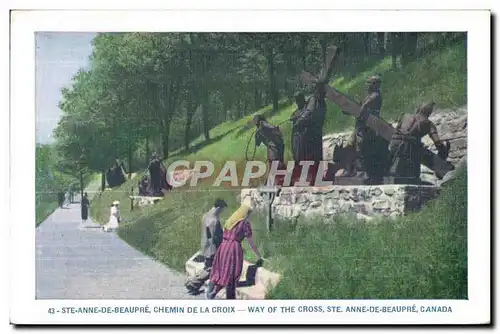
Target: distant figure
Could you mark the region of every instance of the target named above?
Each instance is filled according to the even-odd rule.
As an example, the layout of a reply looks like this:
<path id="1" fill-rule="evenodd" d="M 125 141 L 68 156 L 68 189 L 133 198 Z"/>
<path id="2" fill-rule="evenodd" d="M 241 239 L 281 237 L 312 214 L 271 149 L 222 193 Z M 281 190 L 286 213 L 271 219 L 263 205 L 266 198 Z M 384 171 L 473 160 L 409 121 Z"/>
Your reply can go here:
<path id="1" fill-rule="evenodd" d="M 88 216 L 88 212 L 90 204 L 87 193 L 85 192 L 81 202 L 81 213 L 82 225 L 83 225 L 87 222 Z"/>
<path id="2" fill-rule="evenodd" d="M 118 228 L 120 221 L 119 203 L 118 201 L 114 201 L 110 208 L 110 215 L 108 223 L 104 226 L 103 225 L 103 230 L 107 232 L 109 232 Z"/>
<path id="3" fill-rule="evenodd" d="M 247 202 L 240 206 L 226 222 L 224 227 L 223 240 L 216 252 L 210 277 L 209 287 L 207 291 L 207 299 L 214 299 L 221 289 L 226 288 L 226 299 L 236 299 L 236 286 L 242 273 L 244 257 L 243 250 L 241 242 L 246 238 L 253 251 L 258 258 L 257 264 L 262 265 L 262 258 L 252 238 L 252 231 L 249 219 L 252 210 L 251 203 Z"/>
<path id="4" fill-rule="evenodd" d="M 66 206 L 70 205 L 70 198 L 69 191 L 66 191 L 64 195 L 64 203 Z"/>
<path id="5" fill-rule="evenodd" d="M 227 203 L 221 199 L 217 199 L 210 211 L 203 216 L 202 221 L 202 230 L 201 247 L 204 260 L 204 269 L 194 277 L 188 278 L 186 283 L 186 287 L 191 294 L 197 294 L 203 285 L 209 277 L 211 270 L 215 254 L 222 241 L 223 231 L 220 221 L 220 216 L 223 210 L 227 207 Z"/>
<path id="6" fill-rule="evenodd" d="M 62 208 L 64 204 L 64 192 L 60 191 L 57 194 L 58 200 L 58 204 L 60 208 Z"/>
<path id="7" fill-rule="evenodd" d="M 139 196 L 148 196 L 149 194 L 149 182 L 148 177 L 149 176 L 145 175 L 140 179 L 139 183 L 138 181 Z"/>

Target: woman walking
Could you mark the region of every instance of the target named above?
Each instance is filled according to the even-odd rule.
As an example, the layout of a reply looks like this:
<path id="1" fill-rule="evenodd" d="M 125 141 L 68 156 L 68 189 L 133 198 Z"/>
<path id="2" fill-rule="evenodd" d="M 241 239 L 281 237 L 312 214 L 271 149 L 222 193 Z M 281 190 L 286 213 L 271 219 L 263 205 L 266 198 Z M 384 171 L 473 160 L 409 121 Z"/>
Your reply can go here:
<path id="1" fill-rule="evenodd" d="M 242 272 L 243 264 L 243 251 L 241 243 L 246 237 L 253 251 L 259 259 L 258 262 L 262 262 L 261 256 L 253 240 L 249 217 L 252 210 L 251 204 L 247 202 L 240 206 L 227 221 L 224 227 L 223 240 L 215 255 L 212 270 L 210 276 L 210 282 L 207 291 L 207 299 L 213 299 L 222 288 L 226 288 L 226 299 L 236 299 L 236 286 Z"/>
<path id="2" fill-rule="evenodd" d="M 85 225 L 87 221 L 88 217 L 88 212 L 90 204 L 87 193 L 85 192 L 81 202 L 81 213 L 82 225 Z"/>
<path id="3" fill-rule="evenodd" d="M 119 203 L 118 201 L 114 201 L 110 208 L 110 215 L 108 223 L 104 226 L 103 225 L 103 229 L 105 232 L 109 232 L 118 228 L 120 220 Z"/>

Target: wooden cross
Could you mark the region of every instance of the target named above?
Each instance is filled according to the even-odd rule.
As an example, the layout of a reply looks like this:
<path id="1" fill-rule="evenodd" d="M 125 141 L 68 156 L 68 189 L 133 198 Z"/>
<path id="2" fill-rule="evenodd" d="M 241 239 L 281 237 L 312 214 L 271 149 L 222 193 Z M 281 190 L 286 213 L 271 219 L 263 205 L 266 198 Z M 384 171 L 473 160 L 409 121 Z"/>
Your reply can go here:
<path id="1" fill-rule="evenodd" d="M 317 93 L 321 93 L 320 89 L 321 91 L 327 86 L 329 77 L 330 77 L 334 66 L 333 66 L 337 58 L 339 50 L 337 46 L 333 45 L 327 48 L 324 66 L 321 70 L 318 79 L 313 76 L 311 78 L 312 81 L 308 82 L 303 82 L 314 88 L 313 94 L 313 98 L 309 99 L 308 106 L 307 104 L 307 109 L 314 108 L 315 100 L 314 98 Z M 303 80 L 301 75 L 301 79 Z"/>
<path id="2" fill-rule="evenodd" d="M 318 83 L 323 83 L 327 99 L 339 106 L 345 114 L 356 117 L 360 117 L 361 104 L 345 94 L 342 93 L 327 84 L 325 77 L 321 77 L 318 79 L 312 74 L 306 71 L 303 71 L 300 76 L 302 81 L 310 87 L 316 87 Z M 421 149 L 421 154 L 422 158 L 421 163 L 433 170 L 438 178 L 443 178 L 445 174 L 454 169 L 454 165 L 442 159 L 436 154 L 422 146 Z M 382 119 L 373 115 L 369 115 L 366 120 L 366 125 L 380 136 L 389 142 L 391 140 L 395 130 L 389 123 Z M 331 70 L 331 62 L 330 67 L 326 66 L 322 72 L 322 74 L 326 73 L 327 76 Z M 333 50 L 334 47 L 330 47 L 329 49 Z"/>

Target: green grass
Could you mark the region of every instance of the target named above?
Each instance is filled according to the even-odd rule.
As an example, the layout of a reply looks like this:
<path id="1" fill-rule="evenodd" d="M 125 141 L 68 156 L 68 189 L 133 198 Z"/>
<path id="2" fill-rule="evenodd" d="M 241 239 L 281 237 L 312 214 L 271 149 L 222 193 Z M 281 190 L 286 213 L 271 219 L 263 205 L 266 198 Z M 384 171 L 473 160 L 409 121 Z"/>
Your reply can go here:
<path id="1" fill-rule="evenodd" d="M 341 219 L 327 226 L 321 221 L 293 226 L 287 222 L 278 222 L 276 231 L 269 237 L 265 231 L 262 217 L 256 216 L 252 219 L 256 242 L 269 262 L 263 264 L 270 269 L 284 274 L 281 283 L 269 294 L 270 298 L 466 298 L 466 178 L 464 176 L 453 183 L 451 190 L 443 191 L 443 195 L 421 212 L 398 220 L 390 224 L 355 224 Z M 208 182 L 191 191 L 176 190 L 155 206 L 130 211 L 130 187 L 137 187 L 139 175 L 115 190 L 106 192 L 93 200 L 91 212 L 97 222 L 106 223 L 111 202 L 118 199 L 121 203 L 121 214 L 125 221 L 119 231 L 119 235 L 132 246 L 177 270 L 184 271 L 185 261 L 199 249 L 201 230 L 201 217 L 211 206 L 216 196 L 224 198 L 230 205 L 222 218 L 227 218 L 238 206 L 236 198 L 241 190 L 233 188 L 211 188 Z M 361 100 L 365 76 L 372 73 L 382 73 L 384 102 L 382 114 L 386 120 L 396 119 L 402 111 L 411 112 L 422 100 L 433 100 L 442 108 L 458 107 L 466 103 L 466 58 L 464 45 L 460 44 L 427 56 L 396 72 L 391 71 L 389 57 L 351 79 L 337 77 L 332 83 L 337 89 Z M 176 160 L 211 160 L 219 169 L 228 159 L 243 163 L 245 159 L 244 151 L 253 128 L 248 123 L 252 115 L 238 121 L 221 124 L 210 131 L 214 141 L 204 146 L 201 137 L 192 142 L 192 146 L 200 146 L 197 150 L 185 155 L 178 151 L 166 163 Z M 353 120 L 342 114 L 338 108 L 329 105 L 324 133 L 343 131 L 353 126 Z M 276 125 L 287 119 L 295 106 L 285 106 L 268 119 Z M 290 138 L 290 125 L 286 122 L 281 127 L 285 138 Z M 257 149 L 256 159 L 265 160 L 265 148 Z M 257 112 L 270 114 L 270 106 Z M 253 255 L 247 249 L 246 258 L 252 261 Z M 291 156 L 287 146 L 287 158 Z"/>
<path id="2" fill-rule="evenodd" d="M 284 268 L 282 281 L 267 297 L 278 299 L 467 299 L 467 174 L 465 172 L 443 189 L 440 197 L 433 201 L 418 213 L 400 218 L 392 222 L 380 220 L 373 224 L 353 223 L 349 220 L 339 219 L 326 226 L 322 221 L 299 222 L 293 230 L 286 232 L 281 231 L 264 241 L 287 265 L 274 264 Z"/>

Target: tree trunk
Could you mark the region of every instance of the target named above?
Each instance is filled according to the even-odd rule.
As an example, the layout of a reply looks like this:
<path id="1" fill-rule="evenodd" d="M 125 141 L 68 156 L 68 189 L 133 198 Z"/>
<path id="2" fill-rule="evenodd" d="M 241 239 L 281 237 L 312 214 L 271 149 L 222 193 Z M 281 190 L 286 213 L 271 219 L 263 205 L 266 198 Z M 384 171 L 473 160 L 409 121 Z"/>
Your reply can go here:
<path id="1" fill-rule="evenodd" d="M 326 60 L 327 43 L 327 39 L 325 35 L 323 33 L 323 36 L 321 36 L 320 41 L 322 56 L 323 64 L 325 64 Z"/>
<path id="2" fill-rule="evenodd" d="M 377 42 L 378 52 L 381 57 L 384 57 L 385 55 L 385 33 L 383 32 L 378 32 L 377 35 Z"/>
<path id="3" fill-rule="evenodd" d="M 167 159 L 169 156 L 169 139 L 170 129 L 171 117 L 175 108 L 178 89 L 172 82 L 168 88 L 168 94 L 166 98 L 164 94 L 162 100 L 161 104 L 163 111 L 161 119 L 161 132 L 160 130 L 162 146 L 163 159 Z M 163 93 L 167 93 L 166 89 Z M 164 87 L 161 89 L 165 89 Z"/>
<path id="4" fill-rule="evenodd" d="M 102 170 L 101 177 L 101 192 L 104 192 L 106 187 L 106 171 L 104 170 Z"/>
<path id="5" fill-rule="evenodd" d="M 161 139 L 162 147 L 163 159 L 167 159 L 169 156 L 169 143 L 170 123 L 170 119 L 166 120 L 164 119 L 162 123 L 162 126 L 163 130 L 161 133 Z"/>
<path id="6" fill-rule="evenodd" d="M 301 34 L 300 37 L 300 52 L 302 63 L 302 67 L 305 71 L 307 67 L 306 59 L 307 61 L 307 52 L 306 54 L 307 48 L 307 36 L 303 34 Z"/>
<path id="7" fill-rule="evenodd" d="M 401 62 L 402 66 L 405 66 L 415 59 L 417 45 L 418 37 L 418 33 L 416 32 L 408 32 L 410 33 L 405 33 L 403 34 L 402 43 L 403 41 L 402 49 Z"/>
<path id="8" fill-rule="evenodd" d="M 128 141 L 128 148 L 127 146 L 128 154 L 128 178 L 131 179 L 132 169 L 132 141 L 130 137 L 129 136 Z M 130 136 L 130 134 L 128 135 Z"/>
<path id="9" fill-rule="evenodd" d="M 261 106 L 261 98 L 260 91 L 257 89 L 255 89 L 254 92 L 254 109 L 259 110 Z"/>
<path id="10" fill-rule="evenodd" d="M 189 152 L 189 146 L 190 138 L 189 133 L 190 135 L 190 129 L 192 121 L 192 113 L 190 112 L 188 112 L 186 120 L 185 132 L 184 137 L 184 150 L 187 152 Z"/>
<path id="11" fill-rule="evenodd" d="M 397 67 L 397 58 L 399 54 L 399 37 L 397 33 L 393 32 L 390 33 L 391 47 L 392 67 L 394 69 L 398 68 Z"/>
<path id="12" fill-rule="evenodd" d="M 197 105 L 190 96 L 188 99 L 187 107 L 186 122 L 184 138 L 184 148 L 187 153 L 189 151 L 190 133 L 191 126 L 193 117 L 195 113 Z"/>
<path id="13" fill-rule="evenodd" d="M 272 46 L 269 46 L 268 48 L 266 57 L 268 62 L 268 72 L 270 83 L 270 93 L 272 101 L 273 109 L 273 113 L 278 111 L 279 107 L 279 97 L 276 85 L 276 79 L 274 73 L 275 69 L 273 68 L 275 67 L 274 60 L 274 51 Z"/>
<path id="14" fill-rule="evenodd" d="M 209 142 L 210 138 L 210 120 L 208 106 L 209 106 L 209 102 L 207 98 L 205 98 L 205 100 L 202 106 L 202 110 L 203 128 L 205 141 Z"/>
<path id="15" fill-rule="evenodd" d="M 286 96 L 290 103 L 294 102 L 293 101 L 293 97 L 295 90 L 295 83 L 292 78 L 296 77 L 295 68 L 294 70 L 292 55 L 291 57 L 292 52 L 291 52 L 287 50 L 287 51 L 284 55 L 287 74 L 285 78 L 285 90 Z"/>
<path id="16" fill-rule="evenodd" d="M 146 151 L 145 158 L 145 165 L 148 165 L 149 161 L 150 154 L 149 147 L 149 134 L 146 135 L 145 148 L 145 153 Z"/>
<path id="17" fill-rule="evenodd" d="M 368 57 L 371 56 L 371 33 L 363 33 L 363 54 Z"/>

